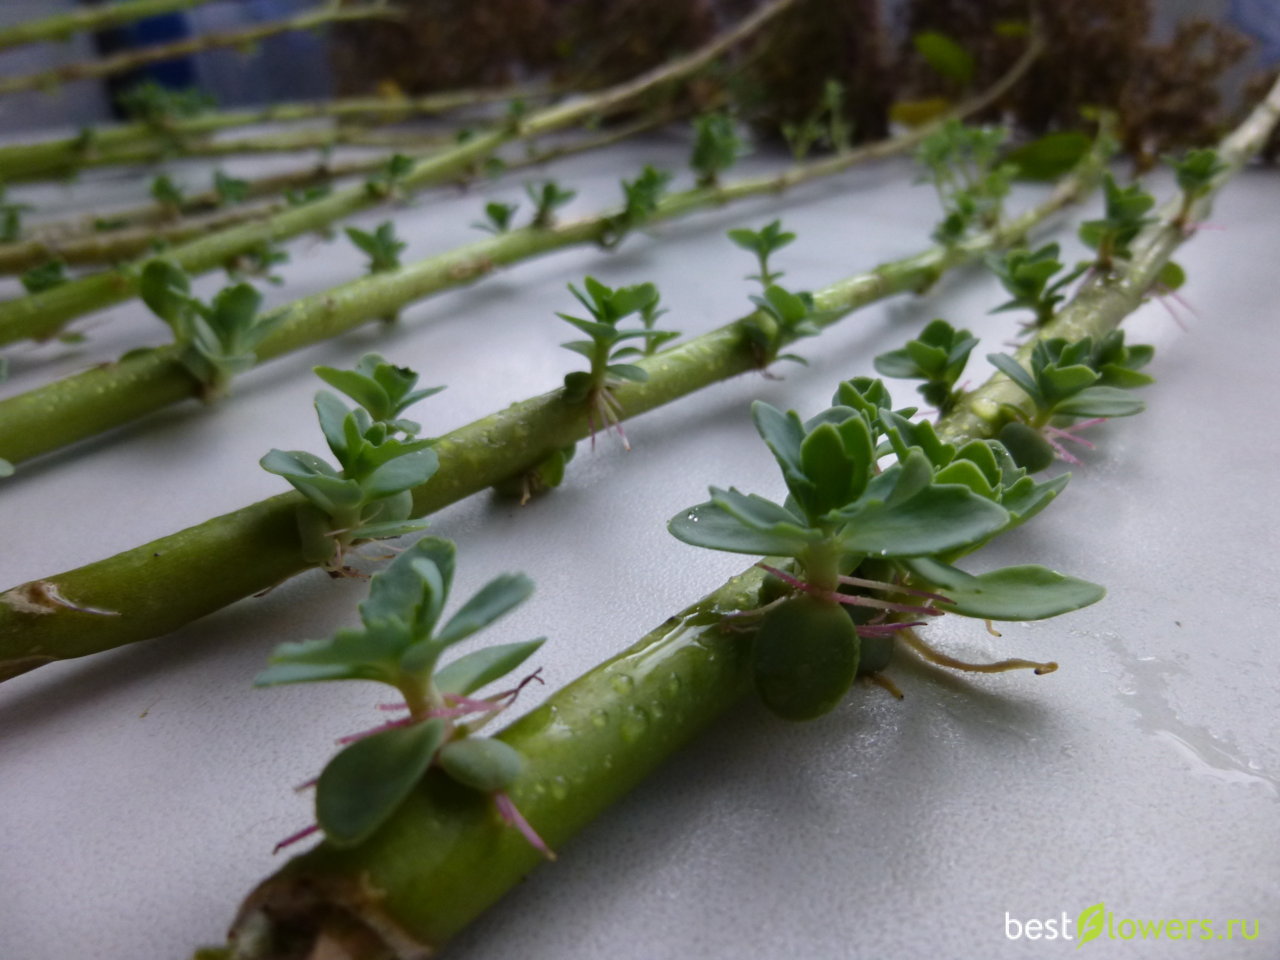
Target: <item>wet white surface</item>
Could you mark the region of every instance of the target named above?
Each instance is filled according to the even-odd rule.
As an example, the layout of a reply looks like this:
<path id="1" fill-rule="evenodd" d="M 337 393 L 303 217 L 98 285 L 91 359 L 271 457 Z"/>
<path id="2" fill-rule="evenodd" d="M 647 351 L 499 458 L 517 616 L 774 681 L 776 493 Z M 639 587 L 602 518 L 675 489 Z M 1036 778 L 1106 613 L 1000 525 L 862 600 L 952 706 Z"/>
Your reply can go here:
<path id="1" fill-rule="evenodd" d="M 998 640 L 970 621 L 939 622 L 928 635 L 958 656 L 1057 659 L 1058 673 L 957 679 L 919 668 L 894 668 L 906 700 L 861 687 L 832 715 L 806 726 L 784 725 L 745 703 L 568 846 L 452 945 L 449 956 L 570 960 L 675 957 L 1055 957 L 1074 952 L 1075 942 L 1008 940 L 1006 919 L 1060 918 L 1103 900 L 1115 918 L 1257 920 L 1258 940 L 1160 943 L 1104 938 L 1086 947 L 1095 956 L 1264 958 L 1280 954 L 1280 751 L 1276 735 L 1277 516 L 1273 476 L 1280 447 L 1270 392 L 1280 365 L 1280 178 L 1253 169 L 1226 189 L 1207 229 L 1182 250 L 1192 311 L 1150 303 L 1130 321 L 1131 337 L 1158 345 L 1146 414 L 1101 426 L 1065 494 L 1035 522 L 991 549 L 989 563 L 1040 562 L 1108 585 L 1104 603 L 1052 622 L 1008 626 Z M 309 821 L 308 800 L 290 788 L 320 769 L 335 737 L 368 724 L 379 692 L 357 685 L 254 691 L 249 683 L 276 642 L 319 636 L 352 619 L 364 586 L 315 573 L 158 640 L 25 675 L 0 686 L 0 956 L 24 960 L 101 957 L 172 958 L 220 938 L 242 894 L 282 862 L 272 844 Z M 255 463 L 269 447 L 320 449 L 310 368 L 376 350 L 450 388 L 415 411 L 429 432 L 443 432 L 556 384 L 578 359 L 557 346 L 570 332 L 553 314 L 573 306 L 564 285 L 590 272 L 607 283 L 658 282 L 674 329 L 696 334 L 744 313 L 752 264 L 723 231 L 779 217 L 800 237 L 776 259 L 795 288 L 812 288 L 922 247 L 937 212 L 905 161 L 861 169 L 784 197 L 749 201 L 634 236 L 612 256 L 588 248 L 555 254 L 409 308 L 398 331 L 362 330 L 247 374 L 222 409 L 187 405 L 24 468 L 0 493 L 2 587 L 93 561 L 284 489 Z M 838 380 L 871 372 L 871 360 L 940 315 L 983 336 L 969 379 L 980 381 L 1015 317 L 985 312 L 1005 299 L 994 280 L 974 269 L 949 278 L 924 299 L 899 298 L 861 312 L 800 349 L 812 365 L 779 369 L 786 379 L 739 378 L 630 423 L 631 453 L 609 438 L 578 455 L 562 490 L 523 509 L 481 495 L 438 514 L 432 531 L 459 541 L 461 593 L 510 568 L 530 571 L 539 591 L 492 639 L 551 636 L 539 661 L 554 688 L 620 649 L 746 564 L 676 543 L 664 522 L 715 483 L 776 495 L 782 486 L 747 417 L 754 397 L 809 412 L 825 404 Z M 87 344 L 17 349 L 6 396 L 162 338 L 160 323 L 128 304 L 85 322 Z M 520 199 L 518 181 L 467 195 L 439 194 L 393 214 L 413 259 L 468 241 L 485 199 Z M 569 160 L 555 174 L 580 192 L 570 214 L 614 202 L 617 180 L 648 162 L 679 167 L 684 145 L 673 135 Z M 359 275 L 363 262 L 346 243 L 302 239 L 269 298 L 274 304 Z M 142 198 L 146 181 L 95 177 L 76 187 L 22 190 L 66 207 L 83 197 Z M 762 151 L 742 173 L 783 162 Z M 1073 230 L 1051 231 L 1077 257 Z M 355 221 L 369 229 L 389 214 L 379 210 Z M 1015 208 L 1041 195 L 1020 190 Z"/>

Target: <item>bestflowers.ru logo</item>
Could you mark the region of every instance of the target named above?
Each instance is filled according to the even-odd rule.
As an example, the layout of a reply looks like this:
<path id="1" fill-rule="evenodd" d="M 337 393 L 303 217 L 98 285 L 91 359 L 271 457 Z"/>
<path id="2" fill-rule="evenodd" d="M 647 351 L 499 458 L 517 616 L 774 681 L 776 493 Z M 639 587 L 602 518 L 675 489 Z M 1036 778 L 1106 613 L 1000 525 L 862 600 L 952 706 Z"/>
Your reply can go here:
<path id="1" fill-rule="evenodd" d="M 1074 919 L 1064 911 L 1057 917 L 1024 919 L 1015 918 L 1006 911 L 1004 927 L 1005 937 L 1011 940 L 1060 940 L 1075 941 L 1077 949 L 1092 941 L 1101 940 L 1193 940 L 1200 941 L 1244 939 L 1255 940 L 1259 935 L 1258 920 L 1231 919 L 1217 920 L 1205 918 L 1145 919 L 1120 917 L 1108 910 L 1102 901 L 1082 910 Z"/>

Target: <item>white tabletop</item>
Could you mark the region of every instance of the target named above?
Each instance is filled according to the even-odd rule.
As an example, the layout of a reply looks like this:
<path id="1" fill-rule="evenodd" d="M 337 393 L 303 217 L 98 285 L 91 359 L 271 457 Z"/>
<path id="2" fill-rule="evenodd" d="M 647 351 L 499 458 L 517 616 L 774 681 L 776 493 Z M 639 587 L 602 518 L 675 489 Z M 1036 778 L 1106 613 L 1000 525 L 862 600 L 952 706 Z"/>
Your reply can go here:
<path id="1" fill-rule="evenodd" d="M 1181 251 L 1192 310 L 1149 303 L 1129 323 L 1130 338 L 1158 345 L 1146 414 L 1101 426 L 1066 492 L 1045 514 L 985 552 L 983 563 L 1039 562 L 1107 585 L 1103 603 L 1050 622 L 1008 625 L 997 640 L 979 622 L 949 618 L 927 634 L 958 657 L 1057 659 L 1057 674 L 958 678 L 904 665 L 891 670 L 906 700 L 861 685 L 835 713 L 808 725 L 787 725 L 747 702 L 648 780 L 461 936 L 448 955 L 532 960 L 1061 956 L 1077 945 L 1007 939 L 1013 920 L 1071 917 L 1100 900 L 1119 919 L 1257 920 L 1259 939 L 1175 945 L 1104 938 L 1087 949 L 1108 957 L 1275 957 L 1280 951 L 1280 741 L 1276 736 L 1277 511 L 1273 480 L 1280 444 L 1268 391 L 1280 369 L 1280 181 L 1274 171 L 1248 170 L 1226 189 L 1207 228 Z M 0 957 L 28 960 L 177 958 L 221 938 L 243 894 L 284 861 L 271 846 L 310 821 L 309 798 L 290 789 L 323 766 L 335 737 L 372 724 L 380 691 L 359 683 L 257 691 L 249 685 L 275 643 L 321 636 L 350 621 L 366 586 L 311 573 L 164 638 L 23 675 L 0 687 Z M 0 492 L 0 587 L 84 564 L 285 489 L 255 463 L 270 446 L 321 450 L 310 368 L 376 350 L 450 388 L 414 412 L 436 434 L 554 386 L 580 359 L 557 346 L 571 334 L 553 313 L 573 306 L 564 285 L 591 273 L 608 283 L 658 282 L 674 329 L 697 334 L 744 313 L 753 263 L 723 232 L 780 217 L 800 238 L 776 258 L 794 288 L 813 288 L 923 247 L 938 211 L 904 160 L 672 223 L 608 256 L 592 248 L 562 252 L 406 309 L 398 330 L 367 329 L 252 371 L 219 410 L 191 403 L 22 469 Z M 481 495 L 439 513 L 431 530 L 460 544 L 459 597 L 502 570 L 525 569 L 538 583 L 534 599 L 491 633 L 495 642 L 549 635 L 539 660 L 551 690 L 611 655 L 745 566 L 745 558 L 694 550 L 666 534 L 665 521 L 716 483 L 777 496 L 783 485 L 747 417 L 754 397 L 809 413 L 825 405 L 834 387 L 941 315 L 984 336 L 968 378 L 979 383 L 1016 318 L 986 311 L 1006 299 L 994 280 L 976 269 L 949 278 L 924 299 L 899 298 L 863 311 L 801 348 L 811 366 L 781 366 L 781 381 L 746 375 L 632 422 L 630 454 L 609 437 L 579 453 L 561 490 L 522 509 Z M 87 344 L 14 350 L 7 395 L 162 339 L 163 327 L 134 302 L 91 319 Z M 446 191 L 392 213 L 414 259 L 469 241 L 485 199 L 523 199 L 513 179 L 465 196 Z M 554 172 L 580 193 L 569 214 L 614 202 L 617 180 L 648 162 L 679 167 L 685 144 L 669 135 L 572 159 Z M 272 304 L 357 276 L 364 262 L 345 241 L 299 240 Z M 23 191 L 54 206 L 144 198 L 145 177 L 96 176 L 75 187 Z M 775 169 L 783 159 L 763 150 L 741 172 Z M 1073 259 L 1083 252 L 1062 222 L 1054 233 Z M 1044 194 L 1031 187 L 1015 192 L 1015 209 Z M 389 216 L 381 210 L 354 221 L 368 229 Z"/>

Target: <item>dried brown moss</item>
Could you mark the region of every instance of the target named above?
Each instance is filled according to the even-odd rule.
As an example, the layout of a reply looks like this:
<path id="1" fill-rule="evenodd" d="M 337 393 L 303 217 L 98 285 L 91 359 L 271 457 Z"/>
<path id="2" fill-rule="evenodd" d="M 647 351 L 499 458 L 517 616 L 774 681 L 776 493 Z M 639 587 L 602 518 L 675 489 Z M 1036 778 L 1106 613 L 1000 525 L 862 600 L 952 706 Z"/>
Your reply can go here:
<path id="1" fill-rule="evenodd" d="M 1047 49 L 1010 100 L 1018 125 L 1034 133 L 1080 125 L 1082 108 L 1110 107 L 1118 112 L 1123 145 L 1139 166 L 1147 166 L 1163 151 L 1212 141 L 1227 123 L 1218 87 L 1222 74 L 1245 54 L 1249 42 L 1235 32 L 1198 18 L 1181 23 L 1168 43 L 1159 45 L 1149 39 L 1152 21 L 1150 0 L 1067 0 L 1036 5 L 1035 22 L 1047 41 Z M 978 86 L 991 82 L 1012 64 L 1024 42 L 1000 27 L 1013 21 L 1032 22 L 1032 5 L 1025 0 L 912 0 L 907 13 L 908 36 L 923 30 L 938 30 L 957 40 L 976 57 Z M 942 83 L 913 58 L 908 42 L 902 52 L 909 81 L 919 93 L 939 92 Z"/>

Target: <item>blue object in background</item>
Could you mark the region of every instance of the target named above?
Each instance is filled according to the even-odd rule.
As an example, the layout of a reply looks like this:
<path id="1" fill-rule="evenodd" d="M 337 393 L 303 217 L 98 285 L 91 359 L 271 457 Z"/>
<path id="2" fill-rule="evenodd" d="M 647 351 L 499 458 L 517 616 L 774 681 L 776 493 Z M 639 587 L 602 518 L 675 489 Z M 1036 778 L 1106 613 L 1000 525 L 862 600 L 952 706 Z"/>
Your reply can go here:
<path id="1" fill-rule="evenodd" d="M 1258 42 L 1258 58 L 1262 65 L 1268 67 L 1280 63 L 1280 0 L 1232 0 L 1228 16 L 1232 25 L 1253 37 Z"/>

